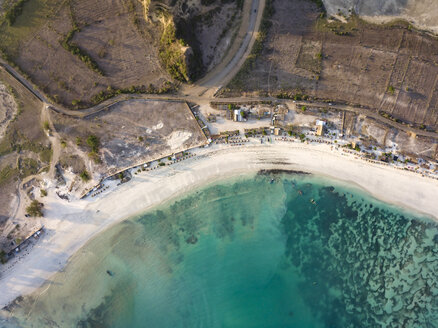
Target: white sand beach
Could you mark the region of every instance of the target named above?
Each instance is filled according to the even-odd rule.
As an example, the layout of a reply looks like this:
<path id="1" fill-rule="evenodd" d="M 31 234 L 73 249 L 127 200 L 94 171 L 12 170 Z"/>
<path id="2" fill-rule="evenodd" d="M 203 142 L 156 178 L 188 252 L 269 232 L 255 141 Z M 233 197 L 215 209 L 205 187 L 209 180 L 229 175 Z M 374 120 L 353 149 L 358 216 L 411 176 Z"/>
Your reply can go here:
<path id="1" fill-rule="evenodd" d="M 65 266 L 71 255 L 78 251 L 87 241 L 106 228 L 127 218 L 200 185 L 231 176 L 252 172 L 262 169 L 283 169 L 309 172 L 326 176 L 359 186 L 381 200 L 418 211 L 436 219 L 438 218 L 438 181 L 422 177 L 418 174 L 389 167 L 370 163 L 348 156 L 337 150 L 332 150 L 330 145 L 275 142 L 271 144 L 263 144 L 249 143 L 245 146 L 235 147 L 216 145 L 194 151 L 197 156 L 181 162 L 155 170 L 134 175 L 132 181 L 110 189 L 93 198 L 68 202 L 57 197 L 54 189 L 49 190 L 49 195 L 45 200 L 45 214 L 44 223 L 46 232 L 31 250 L 2 267 L 0 274 L 0 309 L 19 296 L 30 293 L 39 287 L 54 274 Z"/>

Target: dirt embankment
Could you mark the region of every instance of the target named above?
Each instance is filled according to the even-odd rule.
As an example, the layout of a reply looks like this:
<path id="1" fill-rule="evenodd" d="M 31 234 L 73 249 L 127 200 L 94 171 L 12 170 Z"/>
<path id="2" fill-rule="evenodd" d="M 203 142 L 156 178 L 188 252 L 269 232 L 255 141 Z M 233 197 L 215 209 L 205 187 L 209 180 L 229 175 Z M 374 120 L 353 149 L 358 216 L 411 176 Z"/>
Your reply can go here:
<path id="1" fill-rule="evenodd" d="M 334 15 L 340 12 L 347 15 L 354 11 L 357 14 L 369 21 L 374 23 L 387 22 L 396 19 L 403 19 L 413 23 L 416 27 L 438 33 L 438 4 L 437 0 L 323 0 L 324 4 L 329 15 Z"/>
<path id="2" fill-rule="evenodd" d="M 0 83 L 0 109 L 1 107 L 0 114 L 0 140 L 4 134 L 9 123 L 17 112 L 17 106 L 14 100 L 12 95 L 8 91 L 6 85 Z"/>
<path id="3" fill-rule="evenodd" d="M 240 23 L 241 11 L 243 7 L 243 0 L 197 0 L 191 1 L 181 0 L 173 1 L 154 0 L 143 2 L 147 22 L 161 22 L 163 32 L 160 38 L 160 56 L 164 65 L 174 78 L 184 81 L 189 79 L 193 81 L 202 76 L 220 62 L 230 45 Z M 169 25 L 173 25 L 174 37 L 169 39 Z M 176 45 L 191 49 L 187 52 L 176 49 Z"/>
<path id="4" fill-rule="evenodd" d="M 235 31 L 238 27 L 241 11 L 239 5 L 244 0 L 182 0 L 170 1 L 104 0 L 70 1 L 56 0 L 50 1 L 28 0 L 12 23 L 0 25 L 0 55 L 10 62 L 18 66 L 18 70 L 44 92 L 52 102 L 76 109 L 89 107 L 120 93 L 165 93 L 174 90 L 176 80 L 194 80 L 201 76 L 219 61 L 230 45 Z M 168 30 L 171 37 L 163 41 L 163 27 L 158 18 L 163 14 L 170 15 L 175 28 Z M 187 72 L 183 72 L 186 62 L 188 66 Z M 185 57 L 191 57 L 188 62 Z"/>

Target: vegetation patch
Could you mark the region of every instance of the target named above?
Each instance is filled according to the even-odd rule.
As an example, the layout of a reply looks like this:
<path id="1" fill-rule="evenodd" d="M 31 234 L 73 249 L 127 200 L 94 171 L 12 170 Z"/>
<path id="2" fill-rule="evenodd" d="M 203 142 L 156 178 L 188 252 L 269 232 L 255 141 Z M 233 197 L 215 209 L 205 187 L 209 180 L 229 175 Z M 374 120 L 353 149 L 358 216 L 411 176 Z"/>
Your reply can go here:
<path id="1" fill-rule="evenodd" d="M 34 217 L 41 217 L 43 216 L 43 212 L 42 210 L 44 205 L 36 200 L 33 200 L 29 206 L 26 209 L 27 214 Z"/>
<path id="2" fill-rule="evenodd" d="M 20 177 L 23 178 L 27 176 L 36 174 L 38 171 L 39 166 L 37 161 L 35 159 L 31 158 L 26 158 L 22 159 L 19 159 L 18 164 L 18 168 L 20 173 Z"/>
<path id="3" fill-rule="evenodd" d="M 85 170 L 80 173 L 80 178 L 85 182 L 89 181 L 90 180 L 90 176 L 88 172 Z"/>
<path id="4" fill-rule="evenodd" d="M 190 81 L 188 69 L 185 55 L 183 50 L 187 45 L 184 40 L 176 38 L 176 30 L 174 22 L 171 18 L 165 18 L 164 23 L 163 32 L 160 39 L 159 50 L 159 57 L 163 64 L 166 69 L 173 78 L 180 81 L 186 82 Z"/>
<path id="5" fill-rule="evenodd" d="M 350 36 L 354 34 L 358 31 L 360 26 L 368 23 L 364 22 L 359 16 L 353 14 L 348 17 L 346 23 L 334 17 L 328 19 L 324 17 L 320 17 L 317 22 L 316 26 L 317 30 L 324 31 L 329 31 L 337 35 L 344 36 Z"/>
<path id="6" fill-rule="evenodd" d="M 89 147 L 90 147 L 92 152 L 97 153 L 99 150 L 100 142 L 98 137 L 94 135 L 91 135 L 87 138 L 86 142 Z"/>
<path id="7" fill-rule="evenodd" d="M 70 8 L 73 27 L 67 34 L 61 42 L 63 48 L 79 58 L 83 62 L 84 62 L 87 67 L 100 75 L 104 75 L 103 71 L 99 67 L 96 62 L 92 59 L 90 55 L 88 54 L 75 43 L 72 40 L 76 32 L 80 32 L 80 28 L 76 22 L 71 8 Z"/>
<path id="8" fill-rule="evenodd" d="M 53 17 L 64 4 L 64 0 L 53 0 L 49 1 L 45 0 L 19 0 L 16 4 L 9 8 L 4 17 L 3 23 L 0 20 L 0 56 L 15 66 L 15 61 L 22 46 L 23 41 L 35 36 L 35 32 L 42 26 L 47 23 L 50 18 Z"/>
<path id="9" fill-rule="evenodd" d="M 18 174 L 18 170 L 10 165 L 6 165 L 1 171 L 0 169 L 0 186 L 1 186 L 8 182 L 10 179 Z"/>
<path id="10" fill-rule="evenodd" d="M 7 22 L 8 22 L 9 26 L 13 25 L 14 24 L 17 17 L 22 14 L 24 4 L 29 0 L 19 0 L 19 1 L 15 3 L 12 7 L 7 10 L 4 17 Z"/>
<path id="11" fill-rule="evenodd" d="M 6 252 L 3 250 L 1 250 L 0 253 L 0 263 L 3 264 L 7 263 L 7 261 Z"/>
<path id="12" fill-rule="evenodd" d="M 110 86 L 107 87 L 107 89 L 100 92 L 92 97 L 93 104 L 97 104 L 121 94 L 163 94 L 171 92 L 175 90 L 175 86 L 171 81 L 166 81 L 160 89 L 151 84 L 148 86 L 132 86 L 128 88 L 116 89 Z M 75 103 L 79 108 L 82 107 L 80 103 Z"/>

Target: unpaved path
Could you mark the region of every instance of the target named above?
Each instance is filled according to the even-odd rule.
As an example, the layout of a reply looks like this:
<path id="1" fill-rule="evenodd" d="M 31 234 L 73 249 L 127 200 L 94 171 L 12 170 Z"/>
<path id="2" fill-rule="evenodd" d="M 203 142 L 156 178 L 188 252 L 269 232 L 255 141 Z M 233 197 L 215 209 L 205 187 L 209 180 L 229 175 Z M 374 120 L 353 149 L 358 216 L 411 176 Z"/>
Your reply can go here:
<path id="1" fill-rule="evenodd" d="M 187 86 L 181 91 L 186 94 L 197 95 L 204 95 L 213 97 L 219 87 L 226 85 L 231 79 L 240 69 L 249 54 L 256 39 L 262 18 L 265 5 L 265 0 L 246 0 L 244 4 L 242 22 L 239 30 L 234 42 L 225 58 L 201 80 L 197 81 L 195 86 Z"/>

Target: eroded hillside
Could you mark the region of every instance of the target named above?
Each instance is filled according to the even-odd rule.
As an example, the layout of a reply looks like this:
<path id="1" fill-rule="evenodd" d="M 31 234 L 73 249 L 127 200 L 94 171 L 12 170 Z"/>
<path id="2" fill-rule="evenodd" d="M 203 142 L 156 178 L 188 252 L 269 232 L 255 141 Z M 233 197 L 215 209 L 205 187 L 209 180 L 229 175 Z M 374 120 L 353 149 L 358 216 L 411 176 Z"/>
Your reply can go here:
<path id="1" fill-rule="evenodd" d="M 239 22 L 241 2 L 235 1 L 175 1 L 171 3 L 128 0 L 83 1 L 73 0 L 29 0 L 14 2 L 10 1 L 2 18 L 0 30 L 0 48 L 2 57 L 14 65 L 54 102 L 72 108 L 88 107 L 120 93 L 160 93 L 172 91 L 180 81 L 192 81 L 201 76 L 221 59 L 229 45 Z"/>

